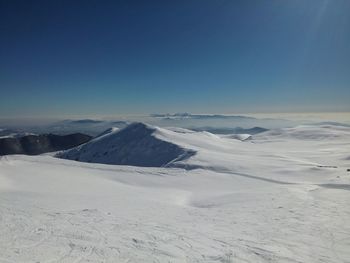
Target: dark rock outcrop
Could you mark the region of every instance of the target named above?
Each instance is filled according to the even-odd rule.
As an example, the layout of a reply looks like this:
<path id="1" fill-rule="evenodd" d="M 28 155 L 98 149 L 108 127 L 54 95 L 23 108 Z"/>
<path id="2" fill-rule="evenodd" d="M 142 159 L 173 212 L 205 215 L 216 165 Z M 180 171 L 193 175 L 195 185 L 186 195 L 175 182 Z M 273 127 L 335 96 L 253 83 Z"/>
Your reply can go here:
<path id="1" fill-rule="evenodd" d="M 79 133 L 67 135 L 62 136 L 52 134 L 36 135 L 29 135 L 17 138 L 14 137 L 0 138 L 0 155 L 16 154 L 20 154 L 35 155 L 43 153 L 64 150 L 69 149 L 87 142 L 91 140 L 91 136 Z"/>

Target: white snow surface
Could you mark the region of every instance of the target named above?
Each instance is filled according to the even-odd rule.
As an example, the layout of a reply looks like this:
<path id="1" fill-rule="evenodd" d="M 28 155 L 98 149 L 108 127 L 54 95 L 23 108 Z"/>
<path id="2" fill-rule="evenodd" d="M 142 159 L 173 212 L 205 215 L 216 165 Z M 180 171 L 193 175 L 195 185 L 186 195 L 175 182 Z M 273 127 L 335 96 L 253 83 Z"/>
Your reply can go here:
<path id="1" fill-rule="evenodd" d="M 244 141 L 229 137 L 222 137 L 205 132 L 194 132 L 182 129 L 168 129 L 152 127 L 154 138 L 196 153 L 188 158 L 174 160 L 165 167 L 143 167 L 87 163 L 55 158 L 47 155 L 35 156 L 14 155 L 0 157 L 0 262 L 350 262 L 350 175 L 349 171 L 350 128 L 330 126 L 298 126 L 298 127 L 265 132 Z"/>
<path id="2" fill-rule="evenodd" d="M 184 149 L 181 146 L 171 142 L 171 138 L 159 138 L 158 134 L 165 129 L 163 129 L 140 123 L 134 123 L 121 130 L 108 130 L 104 132 L 99 136 L 85 144 L 79 146 L 59 153 L 56 156 L 61 158 L 85 162 L 107 164 L 130 165 L 152 167 L 166 166 L 175 161 L 181 160 L 193 155 L 194 151 Z M 171 136 L 180 132 L 178 131 L 173 131 L 167 130 Z"/>

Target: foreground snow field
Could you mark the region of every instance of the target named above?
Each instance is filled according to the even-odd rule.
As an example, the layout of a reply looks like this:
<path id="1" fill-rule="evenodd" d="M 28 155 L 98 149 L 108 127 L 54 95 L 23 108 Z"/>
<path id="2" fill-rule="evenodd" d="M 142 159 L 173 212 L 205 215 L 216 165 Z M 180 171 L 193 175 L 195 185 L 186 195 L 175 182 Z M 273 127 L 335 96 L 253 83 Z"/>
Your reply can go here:
<path id="1" fill-rule="evenodd" d="M 151 136 L 197 153 L 187 158 L 179 158 L 159 168 L 96 164 L 60 159 L 49 156 L 5 156 L 0 158 L 0 262 L 325 262 L 350 262 L 350 171 L 350 128 L 331 126 L 300 126 L 295 128 L 275 130 L 252 136 L 219 136 L 204 132 L 193 132 L 182 129 L 156 129 Z"/>

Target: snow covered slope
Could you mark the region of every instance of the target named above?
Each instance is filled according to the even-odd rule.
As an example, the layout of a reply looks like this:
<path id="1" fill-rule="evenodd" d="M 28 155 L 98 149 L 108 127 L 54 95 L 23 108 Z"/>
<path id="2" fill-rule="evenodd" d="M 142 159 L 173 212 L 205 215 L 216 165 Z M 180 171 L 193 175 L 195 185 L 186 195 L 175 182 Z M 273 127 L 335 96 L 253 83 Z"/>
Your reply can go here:
<path id="1" fill-rule="evenodd" d="M 189 158 L 170 163 L 168 167 L 140 167 L 79 162 L 46 156 L 28 156 L 14 155 L 0 158 L 0 262 L 323 262 L 350 262 L 350 256 L 350 205 L 350 191 L 349 154 L 350 144 L 349 129 L 340 130 L 335 127 L 299 127 L 287 129 L 275 135 L 269 132 L 245 141 L 217 136 L 206 132 L 195 132 L 183 129 L 156 129 L 150 134 L 154 139 L 197 152 Z M 295 133 L 305 135 L 295 138 Z M 323 135 L 316 139 L 314 133 Z M 140 147 L 140 139 L 136 145 Z"/>
<path id="2" fill-rule="evenodd" d="M 57 154 L 57 157 L 78 161 L 87 162 L 109 164 L 119 164 L 150 167 L 159 167 L 167 165 L 169 162 L 186 158 L 194 154 L 193 151 L 187 150 L 165 140 L 158 139 L 155 135 L 157 132 L 157 128 L 141 123 L 134 123 L 121 130 L 113 130 L 107 131 L 93 140 L 83 145 L 77 147 Z"/>
<path id="3" fill-rule="evenodd" d="M 134 123 L 121 130 L 114 130 L 85 144 L 58 154 L 61 158 L 86 162 L 110 164 L 120 164 L 150 167 L 173 167 L 191 169 L 197 168 L 221 172 L 232 172 L 260 176 L 256 171 L 257 165 L 266 172 L 268 179 L 281 180 L 281 170 L 285 175 L 291 169 L 297 168 L 301 170 L 297 178 L 304 178 L 310 170 L 328 166 L 336 166 L 338 169 L 328 169 L 326 173 L 336 175 L 340 169 L 347 169 L 344 161 L 349 156 L 350 134 L 350 127 L 326 126 L 300 126 L 293 128 L 271 130 L 254 136 L 242 135 L 218 136 L 205 131 L 200 132 L 179 128 L 161 128 L 139 123 Z M 311 178 L 306 176 L 307 181 Z"/>

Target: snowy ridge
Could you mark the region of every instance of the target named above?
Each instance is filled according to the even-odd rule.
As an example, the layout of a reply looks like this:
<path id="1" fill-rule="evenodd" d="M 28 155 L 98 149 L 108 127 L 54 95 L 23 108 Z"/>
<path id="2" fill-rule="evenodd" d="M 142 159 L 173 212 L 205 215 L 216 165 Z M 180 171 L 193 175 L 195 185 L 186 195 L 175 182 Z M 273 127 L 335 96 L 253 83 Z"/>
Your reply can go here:
<path id="1" fill-rule="evenodd" d="M 114 133 L 120 130 L 120 128 L 118 127 L 112 127 L 108 129 L 96 136 L 96 138 L 99 137 L 112 133 Z"/>
<path id="2" fill-rule="evenodd" d="M 216 171 L 235 171 L 256 176 L 253 167 L 260 165 L 266 170 L 270 170 L 275 165 L 288 167 L 292 164 L 299 163 L 313 167 L 328 165 L 318 158 L 306 162 L 298 159 L 298 152 L 292 152 L 287 155 L 277 147 L 274 156 L 280 156 L 274 162 L 270 161 L 271 156 L 266 153 L 266 147 L 259 144 L 270 142 L 288 144 L 291 150 L 295 147 L 299 150 L 304 148 L 308 150 L 323 142 L 334 141 L 350 142 L 350 128 L 334 126 L 298 126 L 294 128 L 278 129 L 272 130 L 256 135 L 251 136 L 246 134 L 217 135 L 204 131 L 198 132 L 180 128 L 161 128 L 141 123 L 134 123 L 121 130 L 111 129 L 100 136 L 85 144 L 58 154 L 57 157 L 84 162 L 111 164 L 118 164 L 151 167 L 173 167 L 189 169 L 199 168 Z M 254 161 L 252 158 L 252 154 L 259 156 Z M 271 173 L 272 177 L 278 178 L 278 174 Z M 339 153 L 344 160 L 348 154 L 344 156 Z"/>
<path id="3" fill-rule="evenodd" d="M 56 156 L 61 158 L 85 162 L 95 163 L 110 164 L 128 165 L 150 167 L 157 167 L 166 166 L 175 160 L 182 160 L 195 154 L 193 150 L 188 150 L 166 140 L 158 138 L 157 135 L 160 131 L 160 128 L 155 127 L 141 123 L 133 123 L 121 130 L 112 128 L 104 132 L 99 136 L 87 143 L 78 147 L 58 153 Z"/>

